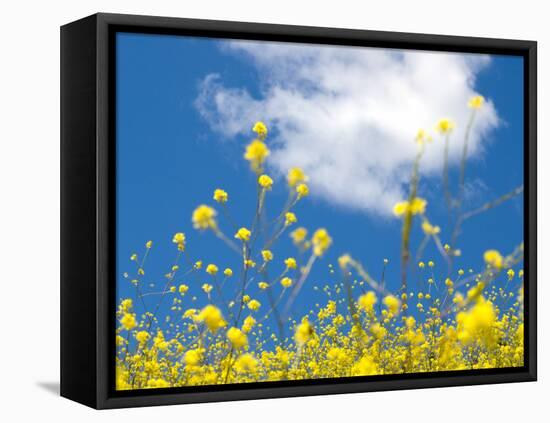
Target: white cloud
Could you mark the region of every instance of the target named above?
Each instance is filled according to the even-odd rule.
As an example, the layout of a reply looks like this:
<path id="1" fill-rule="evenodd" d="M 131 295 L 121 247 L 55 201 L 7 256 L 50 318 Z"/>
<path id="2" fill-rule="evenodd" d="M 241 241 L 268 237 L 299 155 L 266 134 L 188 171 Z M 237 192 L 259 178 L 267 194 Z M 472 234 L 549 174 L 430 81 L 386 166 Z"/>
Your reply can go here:
<path id="1" fill-rule="evenodd" d="M 252 123 L 257 120 L 266 121 L 271 130 L 269 139 L 271 171 L 284 174 L 289 167 L 300 166 L 309 174 L 312 194 L 332 203 L 384 215 L 389 214 L 395 201 L 404 198 L 412 161 L 418 147 L 413 140 L 418 128 L 432 129 L 441 117 L 451 117 L 458 126 L 452 136 L 449 153 L 452 165 L 460 159 L 464 130 L 471 111 L 466 106 L 469 98 L 475 94 L 475 75 L 491 61 L 488 56 L 378 49 L 238 41 L 221 44 L 226 54 L 236 54 L 251 62 L 257 70 L 260 84 L 260 95 L 255 97 L 245 88 L 225 87 L 219 74 L 209 74 L 202 82 L 196 104 L 199 111 L 213 129 L 229 138 L 239 135 L 249 136 Z M 499 121 L 494 105 L 489 100 L 478 115 L 470 140 L 470 155 L 480 154 L 488 132 L 498 125 Z M 422 173 L 427 176 L 436 174 L 442 167 L 443 141 L 437 136 L 428 147 L 422 163 Z"/>

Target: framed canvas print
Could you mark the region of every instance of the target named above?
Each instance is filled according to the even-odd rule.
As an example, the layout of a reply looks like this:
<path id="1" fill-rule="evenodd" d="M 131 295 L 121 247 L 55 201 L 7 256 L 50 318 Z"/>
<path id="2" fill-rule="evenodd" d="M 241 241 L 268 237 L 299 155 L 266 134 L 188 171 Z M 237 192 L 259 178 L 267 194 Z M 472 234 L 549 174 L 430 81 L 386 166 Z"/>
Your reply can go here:
<path id="1" fill-rule="evenodd" d="M 104 14 L 97 14 L 61 27 L 62 276 L 61 281 L 61 394 L 95 408 L 106 408 L 536 380 L 536 42 Z"/>

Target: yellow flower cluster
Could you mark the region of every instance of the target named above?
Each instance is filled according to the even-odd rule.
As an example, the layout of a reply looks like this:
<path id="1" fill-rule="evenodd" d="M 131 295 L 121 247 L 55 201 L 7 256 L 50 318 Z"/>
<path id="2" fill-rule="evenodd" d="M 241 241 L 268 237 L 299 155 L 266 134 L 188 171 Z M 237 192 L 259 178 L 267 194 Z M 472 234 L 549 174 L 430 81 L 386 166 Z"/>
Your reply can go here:
<path id="1" fill-rule="evenodd" d="M 145 262 L 153 243 L 147 240 L 145 254 L 129 256 L 136 275 L 125 275 L 135 287 L 136 298 L 120 298 L 116 313 L 116 388 L 121 390 L 347 377 L 523 366 L 524 357 L 523 296 L 523 270 L 511 268 L 519 264 L 521 256 L 504 256 L 495 249 L 487 250 L 483 256 L 485 267 L 479 274 L 467 268 L 438 275 L 439 265 L 421 255 L 416 261 L 419 284 L 416 288 L 409 285 L 391 293 L 385 280 L 378 284 L 356 258 L 344 253 L 335 264 L 328 263 L 330 278 L 337 279 L 321 288 L 309 276 L 312 267 L 322 260 L 332 260 L 333 239 L 326 228 L 317 228 L 310 236 L 307 227 L 287 228 L 298 221 L 292 207 L 309 193 L 308 178 L 301 168 L 291 168 L 287 175 L 288 202 L 272 222 L 265 215 L 265 192 L 273 188 L 273 180 L 262 171 L 270 151 L 265 143 L 269 129 L 261 121 L 252 126 L 257 138 L 246 147 L 244 156 L 256 174 L 258 198 L 255 220 L 249 228 L 238 225 L 229 217 L 234 238 L 224 235 L 222 221 L 218 227 L 216 210 L 207 205 L 199 205 L 191 215 L 195 230 L 208 230 L 235 253 L 244 266 L 232 280 L 233 270 L 226 266 L 220 279 L 218 264 L 190 258 L 185 234 L 177 231 L 172 239 L 184 261 L 173 263 L 166 275 L 166 288 L 159 292 L 153 288 L 143 296 L 143 292 L 153 285 L 145 282 Z M 459 256 L 459 250 L 439 241 L 441 227 L 431 224 L 426 215 L 427 201 L 412 194 L 412 200 L 395 204 L 394 213 L 406 223 L 414 215 L 420 215 L 425 241 L 434 239 L 447 262 Z M 313 290 L 327 297 L 298 316 L 285 315 L 285 309 L 292 310 L 292 300 L 301 288 L 313 286 Z M 286 243 L 297 251 L 291 257 L 278 253 L 276 242 L 285 231 L 289 231 Z M 217 188 L 212 199 L 223 206 L 224 217 L 229 212 L 227 191 Z M 454 122 L 443 118 L 436 127 L 444 135 L 453 130 Z M 155 295 L 160 295 L 159 306 L 135 310 Z M 468 105 L 475 110 L 482 106 L 484 97 L 473 97 Z M 389 259 L 383 259 L 382 278 L 391 267 Z M 430 139 L 423 130 L 416 138 L 419 143 Z"/>

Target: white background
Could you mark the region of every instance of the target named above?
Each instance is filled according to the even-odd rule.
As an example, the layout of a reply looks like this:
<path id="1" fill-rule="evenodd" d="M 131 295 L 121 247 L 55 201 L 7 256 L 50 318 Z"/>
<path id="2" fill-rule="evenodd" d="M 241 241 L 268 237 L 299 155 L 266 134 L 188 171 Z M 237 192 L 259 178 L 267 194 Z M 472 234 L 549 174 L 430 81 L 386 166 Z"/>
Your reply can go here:
<path id="1" fill-rule="evenodd" d="M 125 0 L 35 1 L 3 1 L 0 46 L 0 144 L 0 258 L 0 417 L 7 422 L 39 419 L 87 421 L 198 421 L 347 421 L 421 422 L 508 421 L 541 422 L 550 414 L 549 399 L 548 366 L 544 354 L 548 352 L 548 338 L 540 335 L 549 328 L 549 314 L 544 308 L 547 292 L 550 228 L 546 219 L 550 211 L 550 165 L 549 131 L 545 118 L 550 114 L 550 34 L 546 2 L 533 0 L 488 2 L 467 0 L 453 1 L 389 1 L 347 0 L 306 2 L 297 0 L 255 1 L 238 0 L 162 1 Z M 539 41 L 539 358 L 539 382 L 531 383 L 332 396 L 123 410 L 97 412 L 59 397 L 56 392 L 59 378 L 59 54 L 59 26 L 98 11 L 246 21 L 524 39 Z"/>

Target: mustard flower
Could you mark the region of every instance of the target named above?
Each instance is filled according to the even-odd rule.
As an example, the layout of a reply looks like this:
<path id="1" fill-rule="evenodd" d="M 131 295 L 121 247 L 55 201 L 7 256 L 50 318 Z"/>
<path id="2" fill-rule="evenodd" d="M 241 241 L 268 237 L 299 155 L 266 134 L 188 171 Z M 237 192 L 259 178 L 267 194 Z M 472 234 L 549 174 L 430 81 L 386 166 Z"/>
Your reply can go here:
<path id="1" fill-rule="evenodd" d="M 252 373 L 256 371 L 257 367 L 257 361 L 253 355 L 247 353 L 240 356 L 236 361 L 234 367 L 239 373 Z"/>
<path id="2" fill-rule="evenodd" d="M 482 107 L 484 103 L 485 100 L 483 96 L 479 95 L 472 97 L 468 102 L 468 107 L 472 108 L 473 109 L 478 109 Z"/>
<path id="3" fill-rule="evenodd" d="M 256 320 L 251 316 L 247 316 L 244 320 L 242 328 L 242 331 L 245 333 L 249 333 L 252 329 L 256 323 Z"/>
<path id="4" fill-rule="evenodd" d="M 268 156 L 269 156 L 270 152 L 265 143 L 261 139 L 256 139 L 251 142 L 246 148 L 244 158 L 250 162 L 251 167 L 255 172 L 259 172 L 262 168 L 262 166 Z"/>
<path id="5" fill-rule="evenodd" d="M 241 227 L 237 232 L 235 235 L 235 238 L 240 240 L 244 242 L 246 242 L 250 240 L 251 233 L 247 228 L 243 227 Z"/>
<path id="6" fill-rule="evenodd" d="M 186 365 L 193 366 L 195 366 L 199 364 L 202 358 L 201 350 L 197 349 L 192 349 L 190 350 L 189 350 L 185 353 L 184 358 Z"/>
<path id="7" fill-rule="evenodd" d="M 201 287 L 204 292 L 208 294 L 212 291 L 213 288 L 212 285 L 206 283 L 201 286 L 203 287 Z"/>
<path id="8" fill-rule="evenodd" d="M 299 183 L 303 183 L 308 181 L 308 177 L 306 176 L 304 172 L 301 168 L 295 167 L 296 168 L 291 168 L 288 172 L 287 177 L 288 185 L 293 188 L 296 187 Z"/>
<path id="9" fill-rule="evenodd" d="M 423 232 L 427 235 L 436 235 L 440 233 L 440 228 L 441 227 L 432 225 L 429 221 L 426 220 L 421 224 Z"/>
<path id="10" fill-rule="evenodd" d="M 415 141 L 420 144 L 424 144 L 426 142 L 430 142 L 431 140 L 431 138 L 424 129 L 419 129 L 415 138 Z"/>
<path id="11" fill-rule="evenodd" d="M 286 214 L 285 212 L 285 226 L 289 226 L 297 222 L 297 218 L 295 214 L 291 212 L 287 212 Z"/>
<path id="12" fill-rule="evenodd" d="M 370 291 L 365 294 L 359 297 L 358 302 L 359 307 L 365 311 L 368 312 L 372 312 L 374 306 L 377 302 L 377 297 L 374 291 Z"/>
<path id="13" fill-rule="evenodd" d="M 256 264 L 253 260 L 249 259 L 246 259 L 242 262 L 244 263 L 244 267 L 249 268 L 253 268 L 257 265 Z"/>
<path id="14" fill-rule="evenodd" d="M 210 228 L 215 228 L 216 224 L 215 217 L 217 213 L 214 209 L 206 205 L 199 205 L 194 211 L 192 215 L 193 228 L 203 230 Z"/>
<path id="15" fill-rule="evenodd" d="M 295 258 L 291 257 L 285 259 L 284 262 L 287 268 L 290 269 L 296 269 L 297 267 L 297 263 Z"/>
<path id="16" fill-rule="evenodd" d="M 235 349 L 239 349 L 245 347 L 248 343 L 247 337 L 245 333 L 244 333 L 239 329 L 235 327 L 231 327 L 227 332 L 226 336 L 231 343 L 232 345 Z"/>
<path id="17" fill-rule="evenodd" d="M 497 269 L 501 269 L 503 267 L 504 261 L 504 260 L 501 254 L 496 250 L 487 250 L 484 254 L 484 259 L 487 264 Z"/>
<path id="18" fill-rule="evenodd" d="M 216 189 L 214 192 L 213 199 L 217 202 L 221 204 L 223 204 L 227 202 L 228 200 L 228 193 L 225 191 L 221 189 Z"/>
<path id="19" fill-rule="evenodd" d="M 258 137 L 262 140 L 266 138 L 268 131 L 267 127 L 266 126 L 262 121 L 257 121 L 254 125 L 252 129 L 252 131 L 256 133 Z"/>
<path id="20" fill-rule="evenodd" d="M 436 128 L 441 134 L 447 134 L 451 132 L 454 129 L 455 125 L 453 121 L 447 118 L 443 118 L 438 121 Z"/>
<path id="21" fill-rule="evenodd" d="M 233 273 L 232 269 L 228 268 L 226 268 L 223 273 L 226 277 L 230 277 L 234 274 Z"/>
<path id="22" fill-rule="evenodd" d="M 180 284 L 178 288 L 179 293 L 183 295 L 184 294 L 189 290 L 189 287 L 186 285 L 184 284 Z"/>
<path id="23" fill-rule="evenodd" d="M 266 282 L 263 281 L 258 283 L 258 287 L 262 290 L 264 290 L 268 288 L 269 286 L 270 285 Z"/>
<path id="24" fill-rule="evenodd" d="M 218 272 L 218 267 L 214 264 L 208 264 L 206 268 L 206 272 L 211 275 L 213 276 L 217 274 Z"/>
<path id="25" fill-rule="evenodd" d="M 291 240 L 292 239 L 294 243 L 294 244 L 298 245 L 302 243 L 303 243 L 307 236 L 307 229 L 303 227 L 299 227 L 290 233 Z"/>
<path id="26" fill-rule="evenodd" d="M 203 322 L 208 328 L 211 332 L 215 333 L 219 329 L 226 326 L 226 323 L 221 312 L 218 308 L 210 304 L 205 306 L 197 316 L 196 319 L 199 322 Z"/>
<path id="27" fill-rule="evenodd" d="M 125 313 L 121 319 L 120 320 L 121 325 L 127 330 L 130 330 L 136 327 L 137 325 L 135 314 L 131 313 Z"/>
<path id="28" fill-rule="evenodd" d="M 292 284 L 293 282 L 291 278 L 287 277 L 283 277 L 280 282 L 283 287 L 286 288 L 288 288 L 293 285 Z"/>
<path id="29" fill-rule="evenodd" d="M 295 339 L 298 344 L 302 345 L 309 341 L 314 334 L 314 329 L 307 317 L 303 317 L 302 321 L 297 327 L 295 333 Z"/>
<path id="30" fill-rule="evenodd" d="M 273 260 L 273 253 L 269 250 L 262 250 L 261 253 L 262 257 L 264 261 L 264 262 L 268 262 Z"/>
<path id="31" fill-rule="evenodd" d="M 320 227 L 314 234 L 312 240 L 314 252 L 315 256 L 322 256 L 330 246 L 332 243 L 332 239 L 329 235 L 326 229 Z"/>
<path id="32" fill-rule="evenodd" d="M 300 199 L 308 195 L 309 193 L 309 188 L 306 184 L 302 183 L 296 186 L 296 191 L 298 195 L 298 199 Z"/>
<path id="33" fill-rule="evenodd" d="M 150 334 L 146 331 L 142 330 L 144 331 L 138 331 L 135 335 L 136 340 L 141 344 L 142 344 L 146 343 L 149 339 L 150 338 Z"/>
<path id="34" fill-rule="evenodd" d="M 247 305 L 249 309 L 253 311 L 257 311 L 261 306 L 261 304 L 259 301 L 255 300 L 250 300 Z"/>
<path id="35" fill-rule="evenodd" d="M 258 178 L 258 182 L 261 187 L 266 190 L 271 190 L 273 185 L 273 180 L 268 175 L 264 174 Z"/>
<path id="36" fill-rule="evenodd" d="M 384 305 L 385 305 L 390 312 L 394 315 L 398 313 L 400 305 L 400 303 L 399 299 L 392 295 L 387 295 L 383 300 Z"/>
<path id="37" fill-rule="evenodd" d="M 195 262 L 193 267 L 198 270 L 200 270 L 202 268 L 203 262 L 199 260 Z"/>

